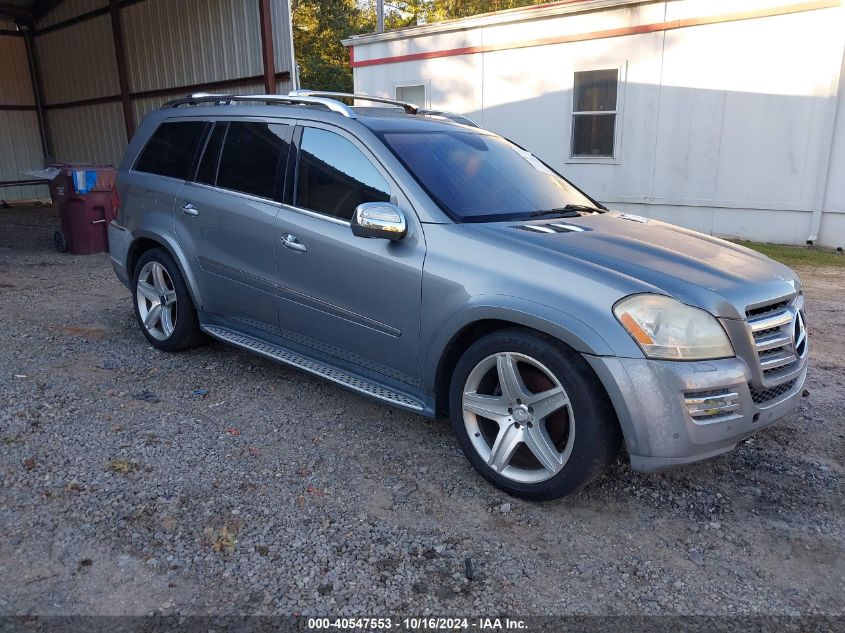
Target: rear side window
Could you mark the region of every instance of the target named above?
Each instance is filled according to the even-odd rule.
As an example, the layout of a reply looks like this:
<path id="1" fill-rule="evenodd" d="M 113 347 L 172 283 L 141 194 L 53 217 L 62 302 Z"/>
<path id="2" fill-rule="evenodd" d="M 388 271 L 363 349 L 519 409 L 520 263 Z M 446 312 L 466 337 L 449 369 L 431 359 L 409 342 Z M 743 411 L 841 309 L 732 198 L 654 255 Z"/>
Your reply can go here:
<path id="1" fill-rule="evenodd" d="M 299 207 L 319 212 L 348 221 L 359 204 L 366 202 L 388 202 L 391 197 L 389 185 L 363 153 L 349 141 L 338 134 L 315 128 L 304 128 L 300 149 L 296 191 L 294 204 Z"/>
<path id="2" fill-rule="evenodd" d="M 214 123 L 214 128 L 205 147 L 204 152 L 199 164 L 195 180 L 198 182 L 213 185 L 216 183 L 217 170 L 220 156 L 220 152 L 226 132 L 228 123 L 223 122 Z"/>
<path id="3" fill-rule="evenodd" d="M 287 125 L 258 122 L 231 122 L 224 142 L 217 175 L 216 186 L 269 199 L 279 199 L 277 185 L 280 181 L 279 175 L 284 173 L 284 165 L 280 165 L 280 161 L 286 160 L 289 147 Z"/>
<path id="4" fill-rule="evenodd" d="M 188 178 L 199 145 L 207 123 L 202 121 L 164 122 L 155 132 L 147 144 L 136 163 L 134 170 L 184 180 Z"/>

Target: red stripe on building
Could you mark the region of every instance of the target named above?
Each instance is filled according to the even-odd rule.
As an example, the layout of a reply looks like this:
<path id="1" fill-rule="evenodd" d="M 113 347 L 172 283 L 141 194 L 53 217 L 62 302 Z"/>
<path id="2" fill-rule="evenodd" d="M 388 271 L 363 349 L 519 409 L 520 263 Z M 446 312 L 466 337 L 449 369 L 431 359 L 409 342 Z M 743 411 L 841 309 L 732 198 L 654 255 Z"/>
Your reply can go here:
<path id="1" fill-rule="evenodd" d="M 841 6 L 841 0 L 816 0 L 816 1 L 758 10 L 684 19 L 613 29 L 501 44 L 466 47 L 385 57 L 356 61 L 354 54 L 354 45 L 350 46 L 350 64 L 353 68 L 420 60 L 499 51 L 599 39 L 611 38 L 729 22 L 776 16 Z"/>

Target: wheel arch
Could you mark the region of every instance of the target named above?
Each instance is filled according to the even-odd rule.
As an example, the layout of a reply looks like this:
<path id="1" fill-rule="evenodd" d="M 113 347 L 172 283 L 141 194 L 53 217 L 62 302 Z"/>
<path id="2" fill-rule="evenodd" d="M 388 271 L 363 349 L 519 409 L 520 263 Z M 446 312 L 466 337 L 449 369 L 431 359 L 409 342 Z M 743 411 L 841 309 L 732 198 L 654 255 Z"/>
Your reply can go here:
<path id="1" fill-rule="evenodd" d="M 202 304 L 200 294 L 195 280 L 187 261 L 178 244 L 173 240 L 156 234 L 140 231 L 135 234 L 127 252 L 126 264 L 127 274 L 131 283 L 134 278 L 135 270 L 138 261 L 144 253 L 154 248 L 162 248 L 168 252 L 177 264 L 179 271 L 186 283 L 195 307 L 200 310 Z"/>
<path id="2" fill-rule="evenodd" d="M 594 330 L 577 318 L 539 304 L 513 301 L 511 305 L 480 305 L 470 308 L 451 319 L 449 323 L 434 331 L 440 333 L 425 360 L 424 379 L 428 389 L 434 394 L 436 416 L 448 415 L 449 386 L 456 363 L 470 345 L 487 334 L 506 328 L 517 327 L 551 336 L 567 345 L 577 352 L 596 355 L 612 354 L 607 342 Z"/>

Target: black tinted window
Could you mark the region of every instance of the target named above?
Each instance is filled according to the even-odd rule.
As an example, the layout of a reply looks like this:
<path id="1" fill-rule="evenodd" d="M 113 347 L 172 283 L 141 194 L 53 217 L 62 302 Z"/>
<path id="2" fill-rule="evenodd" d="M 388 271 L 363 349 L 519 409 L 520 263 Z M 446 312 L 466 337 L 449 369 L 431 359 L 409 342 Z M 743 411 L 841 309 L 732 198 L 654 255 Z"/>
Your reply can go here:
<path id="1" fill-rule="evenodd" d="M 320 129 L 305 128 L 301 142 L 295 205 L 347 220 L 351 219 L 354 209 L 360 204 L 366 202 L 382 202 L 391 200 L 389 186 L 369 160 L 349 141 L 337 134 Z"/>
<path id="2" fill-rule="evenodd" d="M 225 140 L 217 174 L 217 186 L 228 189 L 275 200 L 278 175 L 284 171 L 279 164 L 281 159 L 286 159 L 289 145 L 287 141 L 287 126 L 283 124 L 272 124 L 256 122 L 231 122 Z"/>
<path id="3" fill-rule="evenodd" d="M 443 210 L 459 221 L 491 221 L 521 219 L 537 213 L 561 208 L 567 205 L 594 205 L 577 189 L 531 154 L 496 135 L 459 129 L 447 129 L 442 131 L 408 132 L 392 132 L 381 135 L 384 141 Z"/>
<path id="4" fill-rule="evenodd" d="M 220 155 L 220 151 L 227 128 L 227 123 L 223 122 L 214 123 L 214 128 L 208 140 L 197 171 L 196 182 L 214 185 L 216 180 L 217 170 Z"/>
<path id="5" fill-rule="evenodd" d="M 154 134 L 143 151 L 135 166 L 135 170 L 165 176 L 181 179 L 187 179 L 201 139 L 207 123 L 200 121 L 169 122 L 162 124 Z"/>

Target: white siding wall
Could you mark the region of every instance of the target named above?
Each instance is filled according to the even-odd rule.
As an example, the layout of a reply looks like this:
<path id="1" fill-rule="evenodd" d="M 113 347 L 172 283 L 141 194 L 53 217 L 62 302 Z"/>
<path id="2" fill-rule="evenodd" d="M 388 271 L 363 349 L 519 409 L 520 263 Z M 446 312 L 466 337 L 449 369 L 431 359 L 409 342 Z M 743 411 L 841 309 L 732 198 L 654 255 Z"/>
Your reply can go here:
<path id="1" fill-rule="evenodd" d="M 835 135 L 831 110 L 836 107 L 836 84 L 845 45 L 845 9 L 838 7 L 605 38 L 359 67 L 355 69 L 356 91 L 392 95 L 396 83 L 427 83 L 431 106 L 465 113 L 530 149 L 601 200 L 618 208 L 660 218 L 714 234 L 801 244 L 811 235 L 813 208 L 825 203 L 819 242 L 831 246 L 845 246 L 845 97 L 838 100 L 839 114 Z M 762 9 L 791 4 L 784 0 L 673 0 L 489 25 L 446 26 L 443 33 L 420 31 L 420 35 L 355 44 L 355 61 L 468 47 L 493 46 Z M 618 67 L 621 75 L 616 159 L 570 159 L 573 72 Z M 834 133 L 826 197 L 819 175 L 826 163 L 825 148 Z M 571 4 L 557 11 L 573 11 Z"/>

